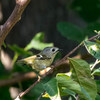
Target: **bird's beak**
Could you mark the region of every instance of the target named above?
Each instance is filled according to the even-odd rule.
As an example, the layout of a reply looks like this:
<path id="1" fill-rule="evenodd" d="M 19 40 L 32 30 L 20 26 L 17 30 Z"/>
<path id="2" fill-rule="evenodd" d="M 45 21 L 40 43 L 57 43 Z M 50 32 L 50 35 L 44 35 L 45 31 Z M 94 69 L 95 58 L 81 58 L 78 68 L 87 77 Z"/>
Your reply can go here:
<path id="1" fill-rule="evenodd" d="M 58 49 L 58 51 L 62 51 L 64 49 Z"/>

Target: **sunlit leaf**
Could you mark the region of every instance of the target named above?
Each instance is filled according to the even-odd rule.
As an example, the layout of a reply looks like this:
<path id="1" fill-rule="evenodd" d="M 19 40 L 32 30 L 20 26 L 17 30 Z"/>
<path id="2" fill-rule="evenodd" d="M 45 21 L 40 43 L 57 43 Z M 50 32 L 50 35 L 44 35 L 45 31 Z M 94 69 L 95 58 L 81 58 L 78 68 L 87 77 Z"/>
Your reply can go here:
<path id="1" fill-rule="evenodd" d="M 49 96 L 50 99 L 53 100 L 61 100 L 58 86 L 57 80 L 54 78 L 52 79 L 46 83 L 45 82 L 44 87 Z"/>
<path id="2" fill-rule="evenodd" d="M 69 60 L 72 72 L 72 79 L 77 82 L 78 82 L 81 87 L 81 90 L 85 95 L 88 100 L 95 100 L 96 95 L 97 91 L 96 85 L 95 81 L 91 78 L 91 73 L 89 65 L 86 61 L 79 59 L 75 59 L 69 58 Z"/>
<path id="3" fill-rule="evenodd" d="M 96 43 L 97 42 L 84 41 L 84 44 L 87 50 L 91 55 L 97 59 L 100 59 L 100 44 Z"/>
<path id="4" fill-rule="evenodd" d="M 33 38 L 29 44 L 25 47 L 25 50 L 28 50 L 33 48 L 38 50 L 42 50 L 46 47 L 52 47 L 53 45 L 53 43 L 45 43 L 43 42 L 44 38 L 44 33 L 42 32 L 38 33 L 33 37 Z"/>
<path id="5" fill-rule="evenodd" d="M 100 77 L 100 68 L 96 69 L 95 69 L 92 74 L 93 75 L 99 75 Z"/>

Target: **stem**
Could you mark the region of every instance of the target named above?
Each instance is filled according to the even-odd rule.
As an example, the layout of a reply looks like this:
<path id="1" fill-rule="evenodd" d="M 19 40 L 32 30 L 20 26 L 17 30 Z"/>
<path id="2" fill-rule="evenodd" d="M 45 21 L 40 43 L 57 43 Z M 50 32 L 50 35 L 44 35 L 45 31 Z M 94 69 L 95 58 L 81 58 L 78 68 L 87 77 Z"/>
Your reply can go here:
<path id="1" fill-rule="evenodd" d="M 16 53 L 15 54 L 12 61 L 12 66 L 13 66 L 17 59 L 19 55 L 20 54 Z"/>
<path id="2" fill-rule="evenodd" d="M 93 70 L 98 63 L 100 63 L 100 62 L 97 58 L 96 60 L 92 67 L 91 68 L 91 72 Z"/>
<path id="3" fill-rule="evenodd" d="M 23 92 L 19 94 L 19 98 L 23 97 L 23 96 L 31 90 L 36 84 L 40 82 L 41 78 L 37 78 L 39 79 L 28 88 Z M 15 98 L 15 100 L 16 100 L 16 99 Z"/>

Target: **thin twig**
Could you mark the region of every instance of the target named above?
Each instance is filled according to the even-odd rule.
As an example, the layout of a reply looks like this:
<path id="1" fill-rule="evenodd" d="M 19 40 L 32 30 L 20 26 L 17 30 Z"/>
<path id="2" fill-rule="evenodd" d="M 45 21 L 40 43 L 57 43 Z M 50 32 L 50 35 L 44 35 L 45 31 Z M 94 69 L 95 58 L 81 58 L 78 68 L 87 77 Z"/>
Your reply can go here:
<path id="1" fill-rule="evenodd" d="M 88 41 L 90 41 L 100 36 L 100 34 L 98 34 L 88 39 Z"/>
<path id="2" fill-rule="evenodd" d="M 21 98 L 22 97 L 32 89 L 36 84 L 40 82 L 41 78 L 38 78 L 38 80 L 28 88 L 24 91 L 25 92 L 20 93 L 19 97 Z"/>
<path id="3" fill-rule="evenodd" d="M 98 63 L 100 63 L 100 62 L 97 58 L 95 62 L 91 67 L 91 72 L 93 70 Z"/>
<path id="4" fill-rule="evenodd" d="M 35 77 L 37 76 L 36 73 L 32 72 L 28 72 L 28 73 L 21 74 L 15 75 L 17 76 L 10 78 L 12 79 L 8 79 L 0 80 L 0 87 L 6 86 L 7 84 L 7 86 L 10 85 L 20 82 L 25 80 L 37 78 Z"/>

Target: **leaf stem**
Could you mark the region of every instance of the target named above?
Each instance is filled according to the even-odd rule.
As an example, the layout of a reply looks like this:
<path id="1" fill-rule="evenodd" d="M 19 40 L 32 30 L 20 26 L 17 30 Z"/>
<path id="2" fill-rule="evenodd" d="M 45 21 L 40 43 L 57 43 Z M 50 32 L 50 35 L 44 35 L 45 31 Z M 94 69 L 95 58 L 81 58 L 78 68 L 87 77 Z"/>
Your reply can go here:
<path id="1" fill-rule="evenodd" d="M 96 59 L 95 63 L 92 65 L 91 70 L 92 71 L 99 62 L 100 64 L 100 60 Z"/>

